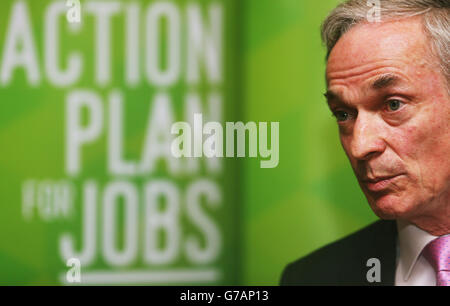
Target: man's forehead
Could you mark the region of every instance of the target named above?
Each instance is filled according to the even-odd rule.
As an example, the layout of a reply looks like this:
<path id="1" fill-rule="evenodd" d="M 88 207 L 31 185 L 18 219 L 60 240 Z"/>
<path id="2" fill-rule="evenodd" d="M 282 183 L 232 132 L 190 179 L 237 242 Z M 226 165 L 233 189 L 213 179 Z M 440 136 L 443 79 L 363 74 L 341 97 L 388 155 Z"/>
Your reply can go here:
<path id="1" fill-rule="evenodd" d="M 327 80 L 334 78 L 342 78 L 349 77 L 363 73 L 364 69 L 368 70 L 376 68 L 377 63 L 393 61 L 393 62 L 419 64 L 425 62 L 429 54 L 426 35 L 423 31 L 421 17 L 415 17 L 399 20 L 380 23 L 366 23 L 355 26 L 347 33 L 342 36 L 333 49 L 330 54 L 327 65 Z"/>

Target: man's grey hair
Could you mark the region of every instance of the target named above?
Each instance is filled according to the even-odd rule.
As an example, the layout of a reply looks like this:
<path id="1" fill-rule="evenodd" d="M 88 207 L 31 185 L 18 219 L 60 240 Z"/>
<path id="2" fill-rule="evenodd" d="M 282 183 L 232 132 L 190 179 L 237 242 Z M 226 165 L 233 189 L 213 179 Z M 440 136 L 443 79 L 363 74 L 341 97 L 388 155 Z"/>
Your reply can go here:
<path id="1" fill-rule="evenodd" d="M 426 33 L 430 40 L 433 53 L 440 59 L 440 65 L 449 83 L 450 77 L 450 0 L 382 0 L 378 1 L 358 0 L 350 0 L 341 4 L 333 10 L 323 23 L 321 29 L 322 39 L 327 47 L 327 60 L 331 51 L 341 37 L 354 26 L 359 23 L 368 22 L 369 11 L 372 9 L 371 3 L 379 2 L 381 22 L 392 20 L 398 18 L 404 18 L 416 16 L 422 16 L 425 33 Z"/>

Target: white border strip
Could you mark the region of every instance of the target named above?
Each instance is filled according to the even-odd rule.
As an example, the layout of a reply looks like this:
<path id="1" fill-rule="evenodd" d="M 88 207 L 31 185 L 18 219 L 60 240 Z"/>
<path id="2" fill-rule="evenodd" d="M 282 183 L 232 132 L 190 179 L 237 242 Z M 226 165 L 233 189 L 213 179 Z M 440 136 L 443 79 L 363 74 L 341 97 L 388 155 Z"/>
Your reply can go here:
<path id="1" fill-rule="evenodd" d="M 66 273 L 62 273 L 60 276 L 60 281 L 66 285 L 95 285 L 128 284 L 147 284 L 170 283 L 186 283 L 209 282 L 217 282 L 220 278 L 220 273 L 215 269 L 204 269 L 200 270 L 196 269 L 179 269 L 175 270 L 149 271 L 142 270 L 132 271 L 118 271 L 102 270 L 85 272 L 81 271 L 81 283 L 69 283 L 66 278 Z"/>

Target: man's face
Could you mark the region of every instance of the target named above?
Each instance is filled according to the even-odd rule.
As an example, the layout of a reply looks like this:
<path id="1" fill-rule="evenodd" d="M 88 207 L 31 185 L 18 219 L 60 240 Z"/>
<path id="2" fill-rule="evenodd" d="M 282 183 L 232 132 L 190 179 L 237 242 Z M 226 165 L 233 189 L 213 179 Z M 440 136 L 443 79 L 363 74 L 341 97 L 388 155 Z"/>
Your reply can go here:
<path id="1" fill-rule="evenodd" d="M 425 34 L 419 16 L 398 21 L 382 23 L 361 24 L 354 27 L 340 39 L 330 54 L 327 67 L 328 99 L 329 107 L 338 120 L 341 142 L 354 170 L 360 185 L 375 213 L 382 218 L 390 219 L 395 218 L 410 220 L 416 218 L 434 218 L 433 214 L 447 212 L 450 206 L 450 99 L 447 89 L 447 80 L 439 68 L 439 61 L 431 53 L 431 44 Z"/>

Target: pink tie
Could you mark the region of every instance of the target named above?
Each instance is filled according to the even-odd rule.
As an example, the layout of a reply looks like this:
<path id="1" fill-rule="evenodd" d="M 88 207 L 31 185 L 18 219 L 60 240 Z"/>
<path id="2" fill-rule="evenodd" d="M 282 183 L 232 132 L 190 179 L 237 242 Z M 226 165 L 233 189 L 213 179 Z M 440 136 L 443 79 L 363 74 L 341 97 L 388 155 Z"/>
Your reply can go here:
<path id="1" fill-rule="evenodd" d="M 425 248 L 423 254 L 435 270 L 437 274 L 436 280 L 437 280 L 436 286 L 450 286 L 450 235 L 446 235 L 438 238 L 429 243 Z"/>

